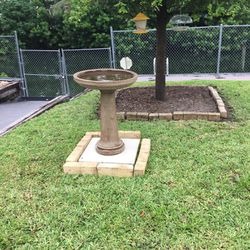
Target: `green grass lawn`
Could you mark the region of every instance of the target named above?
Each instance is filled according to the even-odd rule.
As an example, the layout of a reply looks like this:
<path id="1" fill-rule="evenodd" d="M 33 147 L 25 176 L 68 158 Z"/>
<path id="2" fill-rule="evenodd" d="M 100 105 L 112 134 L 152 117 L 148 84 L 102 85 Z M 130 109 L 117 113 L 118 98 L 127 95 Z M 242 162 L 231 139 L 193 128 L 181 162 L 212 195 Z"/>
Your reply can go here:
<path id="1" fill-rule="evenodd" d="M 19 127 L 0 139 L 0 249 L 249 249 L 250 243 L 250 90 L 250 82 L 222 81 L 194 81 L 170 84 L 216 85 L 219 91 L 234 110 L 233 120 L 226 122 L 188 121 L 159 121 L 149 122 L 131 121 L 119 122 L 120 130 L 141 130 L 142 137 L 151 138 L 152 148 L 147 169 L 144 177 L 126 178 L 102 177 L 86 175 L 65 175 L 62 168 L 64 161 L 86 131 L 95 131 L 99 129 L 99 123 L 95 114 L 99 96 L 98 92 L 92 91 L 77 99 L 60 105 Z"/>

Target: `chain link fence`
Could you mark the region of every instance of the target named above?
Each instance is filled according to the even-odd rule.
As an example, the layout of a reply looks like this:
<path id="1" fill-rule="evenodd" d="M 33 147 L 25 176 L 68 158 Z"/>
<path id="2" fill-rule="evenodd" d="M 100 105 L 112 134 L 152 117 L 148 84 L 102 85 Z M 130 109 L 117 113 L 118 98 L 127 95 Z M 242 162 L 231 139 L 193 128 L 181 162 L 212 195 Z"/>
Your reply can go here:
<path id="1" fill-rule="evenodd" d="M 19 49 L 16 33 L 11 36 L 0 36 L 0 80 L 21 80 L 22 95 L 25 97 L 40 97 L 48 98 L 66 94 L 73 96 L 83 91 L 83 87 L 80 86 L 73 81 L 73 75 L 76 71 L 98 68 L 112 68 L 112 63 L 111 48 L 78 49 L 43 50 Z"/>
<path id="2" fill-rule="evenodd" d="M 66 71 L 66 75 L 69 88 L 69 92 L 72 96 L 82 91 L 82 87 L 75 83 L 73 79 L 73 74 L 79 71 L 83 70 L 99 68 L 110 68 L 112 67 L 111 58 L 111 48 L 96 48 L 92 49 L 64 49 L 62 50 L 62 54 L 64 59 Z"/>
<path id="3" fill-rule="evenodd" d="M 216 74 L 223 73 L 230 73 L 249 72 L 250 54 L 250 25 L 221 26 L 197 27 L 191 27 L 185 30 L 167 29 L 167 46 L 168 70 L 169 74 L 212 73 Z M 135 71 L 139 74 L 153 74 L 154 70 L 153 61 L 156 54 L 156 30 L 149 30 L 149 32 L 142 35 L 134 34 L 132 30 L 115 31 L 111 30 L 112 47 L 114 67 L 120 68 L 120 60 L 124 57 L 129 57 L 133 61 L 133 65 L 131 69 Z"/>
<path id="4" fill-rule="evenodd" d="M 22 79 L 22 75 L 20 61 L 19 46 L 16 33 L 15 31 L 14 35 L 0 35 L 0 79 Z"/>
<path id="5" fill-rule="evenodd" d="M 243 25 L 239 26 L 222 26 L 222 33 L 221 52 L 220 69 L 220 73 L 227 73 L 231 72 L 236 73 L 243 73 L 250 72 L 250 25 Z"/>
<path id="6" fill-rule="evenodd" d="M 24 80 L 27 84 L 27 95 L 30 97 L 52 97 L 64 94 L 67 94 L 65 83 L 65 79 L 62 68 L 63 68 L 62 63 L 60 50 L 21 50 L 21 62 L 23 66 L 24 76 Z"/>
<path id="7" fill-rule="evenodd" d="M 81 92 L 83 88 L 76 84 L 73 80 L 73 74 L 77 71 L 96 68 L 120 68 L 120 60 L 124 57 L 128 57 L 132 59 L 133 65 L 131 69 L 139 74 L 154 74 L 154 60 L 156 53 L 156 30 L 149 30 L 148 33 L 140 35 L 134 34 L 131 30 L 115 31 L 111 30 L 111 48 L 79 49 L 43 50 L 19 50 L 18 42 L 16 33 L 11 36 L 0 36 L 0 79 L 17 79 L 21 80 L 22 94 L 26 97 L 52 97 L 63 94 L 67 94 L 73 96 Z M 170 74 L 191 74 L 195 73 L 206 74 L 210 73 L 219 75 L 221 73 L 243 73 L 250 72 L 250 25 L 223 25 L 219 26 L 199 27 L 192 27 L 183 31 L 178 31 L 174 29 L 167 29 L 167 48 L 168 69 L 165 70 Z"/>
<path id="8" fill-rule="evenodd" d="M 111 61 L 111 48 L 97 48 L 95 49 L 72 49 L 50 50 L 21 50 L 21 62 L 24 73 L 24 80 L 27 86 L 27 97 L 52 97 L 65 94 L 73 96 L 83 91 L 83 88 L 74 82 L 73 78 L 73 74 L 78 71 L 97 68 L 109 68 L 112 66 Z"/>

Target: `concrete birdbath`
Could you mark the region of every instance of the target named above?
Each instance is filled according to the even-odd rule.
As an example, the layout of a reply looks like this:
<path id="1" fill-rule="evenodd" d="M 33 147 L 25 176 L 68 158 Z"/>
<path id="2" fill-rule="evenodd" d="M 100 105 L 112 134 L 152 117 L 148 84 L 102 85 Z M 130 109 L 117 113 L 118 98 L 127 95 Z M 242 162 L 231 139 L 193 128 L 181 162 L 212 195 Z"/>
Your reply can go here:
<path id="1" fill-rule="evenodd" d="M 74 80 L 79 84 L 87 88 L 100 90 L 101 94 L 101 107 L 100 112 L 101 118 L 100 123 L 101 129 L 101 133 L 100 140 L 96 144 L 96 150 L 99 154 L 106 155 L 114 155 L 119 154 L 124 151 L 124 143 L 119 137 L 117 121 L 116 115 L 115 94 L 115 90 L 127 87 L 132 84 L 137 80 L 138 75 L 131 71 L 115 69 L 95 69 L 91 70 L 81 71 L 74 74 Z"/>

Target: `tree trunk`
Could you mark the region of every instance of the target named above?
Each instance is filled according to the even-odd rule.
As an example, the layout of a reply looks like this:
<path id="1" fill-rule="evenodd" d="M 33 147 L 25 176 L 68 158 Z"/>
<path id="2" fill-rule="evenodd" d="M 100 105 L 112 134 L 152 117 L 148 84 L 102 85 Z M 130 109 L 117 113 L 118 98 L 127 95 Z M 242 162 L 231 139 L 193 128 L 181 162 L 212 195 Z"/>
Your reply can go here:
<path id="1" fill-rule="evenodd" d="M 164 100 L 165 98 L 165 81 L 166 59 L 166 25 L 168 20 L 167 11 L 167 0 L 162 0 L 162 5 L 157 13 L 156 34 L 156 77 L 155 92 L 155 96 L 157 100 Z"/>

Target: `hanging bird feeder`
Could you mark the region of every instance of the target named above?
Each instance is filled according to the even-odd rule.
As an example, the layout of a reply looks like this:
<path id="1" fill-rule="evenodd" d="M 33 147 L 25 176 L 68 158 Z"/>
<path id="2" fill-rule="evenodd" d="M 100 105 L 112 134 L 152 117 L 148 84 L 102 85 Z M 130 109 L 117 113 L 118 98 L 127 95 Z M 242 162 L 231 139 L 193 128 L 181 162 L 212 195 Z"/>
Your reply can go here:
<path id="1" fill-rule="evenodd" d="M 148 30 L 146 28 L 147 20 L 150 18 L 148 17 L 142 13 L 141 12 L 137 14 L 132 20 L 134 21 L 136 25 L 136 30 L 132 32 L 136 34 L 143 34 L 148 32 Z"/>
<path id="2" fill-rule="evenodd" d="M 188 15 L 181 14 L 183 15 L 176 15 L 171 18 L 169 22 L 170 24 L 174 25 L 173 30 L 178 31 L 184 31 L 188 29 L 189 27 L 186 25 L 189 24 L 193 23 L 193 22 L 192 18 Z"/>

